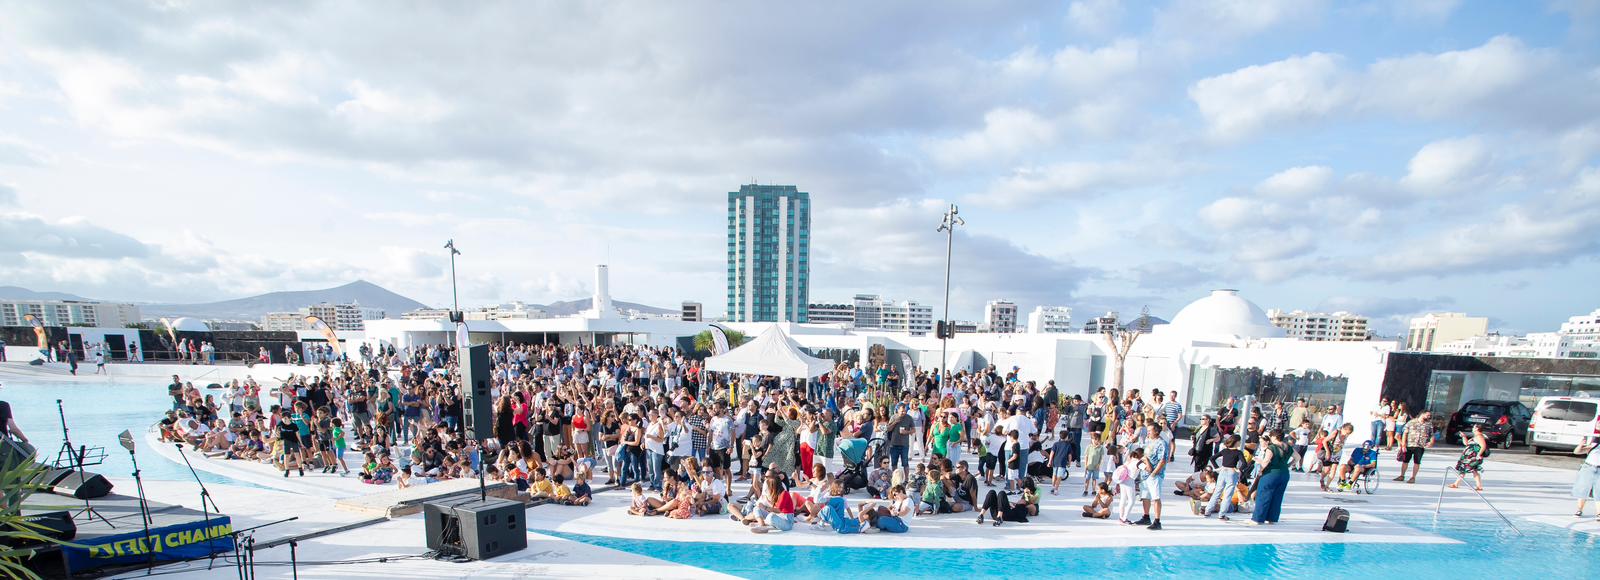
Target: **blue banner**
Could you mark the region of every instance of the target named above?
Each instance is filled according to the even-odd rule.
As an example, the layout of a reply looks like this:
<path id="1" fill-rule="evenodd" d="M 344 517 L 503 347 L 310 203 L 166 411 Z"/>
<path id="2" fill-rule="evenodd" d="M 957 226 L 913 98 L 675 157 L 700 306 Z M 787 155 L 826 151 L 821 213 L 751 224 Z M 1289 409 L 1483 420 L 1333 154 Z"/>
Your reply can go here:
<path id="1" fill-rule="evenodd" d="M 108 566 L 138 564 L 151 561 L 158 562 L 203 558 L 215 553 L 231 552 L 235 546 L 230 516 L 216 516 L 208 522 L 201 520 L 151 529 L 147 537 L 142 529 L 130 533 L 90 538 L 80 538 L 73 541 L 77 546 L 62 546 L 69 568 L 75 573 Z"/>

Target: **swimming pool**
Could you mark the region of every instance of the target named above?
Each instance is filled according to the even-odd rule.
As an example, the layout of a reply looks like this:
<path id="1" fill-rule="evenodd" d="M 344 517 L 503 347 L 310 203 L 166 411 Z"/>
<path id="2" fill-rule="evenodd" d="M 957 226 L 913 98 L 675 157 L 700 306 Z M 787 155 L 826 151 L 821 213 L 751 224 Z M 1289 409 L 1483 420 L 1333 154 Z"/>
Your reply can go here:
<path id="1" fill-rule="evenodd" d="M 121 378 L 96 383 L 38 380 L 5 379 L 0 399 L 10 403 L 19 425 L 37 449 L 40 461 L 53 463 L 62 444 L 61 422 L 55 401 L 60 398 L 73 445 L 104 446 L 106 453 L 104 464 L 85 468 L 108 477 L 131 478 L 133 468 L 127 452 L 119 446 L 117 436 L 125 429 L 134 432 L 142 478 L 149 480 L 189 481 L 193 479 L 186 466 L 164 458 L 145 446 L 144 432 L 171 408 L 171 400 L 166 393 L 166 381 L 159 379 L 141 380 Z M 214 474 L 199 472 L 200 478 L 207 483 L 256 486 Z"/>
<path id="2" fill-rule="evenodd" d="M 1600 542 L 1595 536 L 1541 524 L 1518 522 L 1525 536 L 1519 536 L 1497 520 L 1444 517 L 1436 527 L 1432 519 L 1389 518 L 1399 523 L 1462 541 L 1458 544 L 1274 544 L 1111 548 L 983 550 L 934 550 L 731 544 L 654 541 L 547 532 L 563 538 L 747 578 L 781 576 L 787 578 L 921 578 L 948 573 L 965 577 L 1080 577 L 1111 575 L 1122 578 L 1179 577 L 1189 580 L 1216 578 L 1440 578 L 1600 578 Z"/>

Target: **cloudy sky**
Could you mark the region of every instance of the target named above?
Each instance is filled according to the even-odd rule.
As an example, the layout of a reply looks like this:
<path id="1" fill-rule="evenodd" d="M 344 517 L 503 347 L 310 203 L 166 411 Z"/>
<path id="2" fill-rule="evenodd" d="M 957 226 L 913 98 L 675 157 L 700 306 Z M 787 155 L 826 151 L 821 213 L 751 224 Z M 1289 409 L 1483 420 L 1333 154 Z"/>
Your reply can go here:
<path id="1" fill-rule="evenodd" d="M 1600 4 L 1593 0 L 1538 2 L 1227 0 L 1020 2 L 594 2 L 442 3 L 0 2 L 0 284 L 140 301 L 208 301 L 272 290 L 328 287 L 362 277 L 434 305 L 450 300 L 443 241 L 458 241 L 464 302 L 567 300 L 587 293 L 593 263 L 610 262 L 615 296 L 668 307 L 690 298 L 722 311 L 726 192 L 748 182 L 795 184 L 814 196 L 813 301 L 833 301 L 864 291 L 939 304 L 944 240 L 935 230 L 945 205 L 958 202 L 969 224 L 956 239 L 955 315 L 975 319 L 988 298 L 1073 306 L 1076 320 L 1109 309 L 1167 316 L 1213 287 L 1236 287 L 1265 308 L 1347 309 L 1371 315 L 1385 331 L 1410 314 L 1443 308 L 1490 316 L 1505 331 L 1542 330 L 1600 306 Z"/>

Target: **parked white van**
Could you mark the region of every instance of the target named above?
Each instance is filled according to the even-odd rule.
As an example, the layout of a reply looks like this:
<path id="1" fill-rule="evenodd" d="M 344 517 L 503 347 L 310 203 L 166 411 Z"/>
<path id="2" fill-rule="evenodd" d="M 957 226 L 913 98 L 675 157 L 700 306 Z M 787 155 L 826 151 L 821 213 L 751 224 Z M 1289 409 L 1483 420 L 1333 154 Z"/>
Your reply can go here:
<path id="1" fill-rule="evenodd" d="M 1574 452 L 1589 439 L 1600 436 L 1600 399 L 1582 398 L 1563 396 L 1548 396 L 1539 400 L 1529 427 L 1529 443 L 1535 454 L 1541 453 L 1546 449 L 1564 452 Z"/>

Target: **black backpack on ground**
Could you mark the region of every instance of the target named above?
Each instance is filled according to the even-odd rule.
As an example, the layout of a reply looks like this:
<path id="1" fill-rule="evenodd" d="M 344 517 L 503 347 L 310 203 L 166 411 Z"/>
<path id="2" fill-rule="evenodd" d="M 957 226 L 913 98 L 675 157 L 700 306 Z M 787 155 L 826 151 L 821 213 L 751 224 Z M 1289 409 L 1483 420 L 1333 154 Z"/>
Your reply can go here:
<path id="1" fill-rule="evenodd" d="M 1339 507 L 1334 507 L 1330 509 L 1324 525 L 1322 529 L 1329 532 L 1342 533 L 1346 532 L 1348 528 L 1349 516 L 1349 512 L 1343 508 Z"/>

